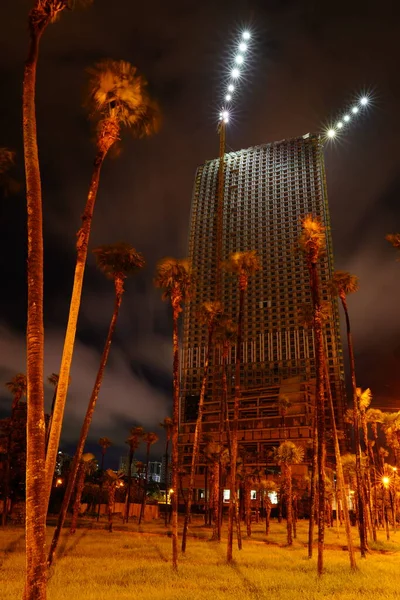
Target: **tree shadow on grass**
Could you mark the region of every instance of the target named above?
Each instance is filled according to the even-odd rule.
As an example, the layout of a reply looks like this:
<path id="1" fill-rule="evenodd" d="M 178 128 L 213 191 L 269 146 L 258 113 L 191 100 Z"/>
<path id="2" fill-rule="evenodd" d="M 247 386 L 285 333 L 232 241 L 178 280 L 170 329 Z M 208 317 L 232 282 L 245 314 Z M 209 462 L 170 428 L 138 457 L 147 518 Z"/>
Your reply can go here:
<path id="1" fill-rule="evenodd" d="M 242 582 L 246 590 L 250 593 L 252 597 L 257 598 L 264 598 L 264 591 L 255 584 L 243 573 L 238 564 L 234 561 L 228 564 L 225 559 L 225 564 L 231 568 Z M 217 555 L 222 558 L 225 558 L 225 556 L 220 545 L 213 547 Z"/>
<path id="2" fill-rule="evenodd" d="M 164 562 L 169 562 L 169 560 L 155 541 L 148 539 L 148 543 L 156 552 L 160 559 Z"/>
<path id="3" fill-rule="evenodd" d="M 0 560 L 0 567 L 2 567 L 6 561 L 9 555 L 13 554 L 18 548 L 19 544 L 25 539 L 25 533 L 23 533 L 15 539 L 10 542 L 4 549 L 4 556 L 3 560 Z"/>
<path id="4" fill-rule="evenodd" d="M 62 539 L 57 552 L 57 559 L 70 555 L 77 547 L 80 542 L 83 538 L 87 536 L 88 530 L 84 529 L 79 535 L 77 533 L 73 534 L 74 538 L 70 546 L 68 546 L 68 542 L 72 536 L 68 533 Z"/>

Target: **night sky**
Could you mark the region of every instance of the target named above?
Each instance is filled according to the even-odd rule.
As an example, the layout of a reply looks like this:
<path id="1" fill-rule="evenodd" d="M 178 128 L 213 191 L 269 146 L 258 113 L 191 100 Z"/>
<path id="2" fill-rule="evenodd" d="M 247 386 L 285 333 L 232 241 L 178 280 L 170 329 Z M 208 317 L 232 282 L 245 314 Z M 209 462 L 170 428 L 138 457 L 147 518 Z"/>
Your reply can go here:
<path id="1" fill-rule="evenodd" d="M 167 255 L 183 257 L 186 253 L 191 195 L 196 166 L 217 155 L 216 117 L 234 43 L 244 26 L 253 31 L 251 62 L 227 136 L 228 148 L 233 150 L 319 131 L 364 91 L 372 93 L 371 109 L 351 127 L 340 142 L 326 145 L 326 165 L 336 267 L 359 275 L 360 291 L 348 300 L 354 331 L 359 386 L 372 388 L 375 407 L 390 403 L 400 410 L 400 282 L 400 268 L 395 252 L 384 239 L 386 233 L 400 230 L 399 21 L 392 1 L 273 1 L 179 0 L 135 3 L 131 0 L 96 0 L 91 9 L 64 13 L 60 21 L 47 29 L 42 41 L 38 75 L 37 114 L 43 189 L 45 239 L 45 373 L 58 372 L 75 262 L 75 237 L 85 202 L 95 150 L 92 130 L 83 103 L 87 67 L 104 58 L 130 60 L 145 76 L 164 113 L 162 132 L 147 140 L 124 139 L 122 154 L 116 159 L 108 158 L 104 165 L 93 223 L 91 246 L 120 241 L 131 243 L 146 256 L 147 270 L 127 282 L 120 318 L 90 435 L 91 442 L 108 435 L 116 445 L 110 452 L 110 465 L 116 467 L 130 427 L 139 424 L 152 431 L 171 412 L 171 313 L 152 283 L 156 261 Z M 26 205 L 22 194 L 0 200 L 2 294 L 0 298 L 0 382 L 5 382 L 25 368 L 26 281 Z M 113 307 L 113 284 L 96 270 L 94 257 L 89 255 L 61 447 L 73 451 L 95 376 Z M 0 2 L 0 58 L 1 78 L 0 145 L 16 149 L 18 165 L 14 173 L 23 181 L 21 106 L 23 65 L 28 45 L 27 16 L 32 1 Z M 0 383 L 0 416 L 8 414 L 12 398 Z M 46 386 L 46 408 L 51 407 L 52 387 Z M 152 449 L 154 458 L 162 453 L 161 442 Z"/>

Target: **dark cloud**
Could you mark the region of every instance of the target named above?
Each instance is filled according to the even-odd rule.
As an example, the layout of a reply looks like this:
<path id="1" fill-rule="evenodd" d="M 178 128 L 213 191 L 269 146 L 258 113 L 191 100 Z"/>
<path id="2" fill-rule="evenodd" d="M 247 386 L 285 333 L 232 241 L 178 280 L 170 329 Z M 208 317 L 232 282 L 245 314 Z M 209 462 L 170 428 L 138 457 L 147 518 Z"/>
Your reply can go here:
<path id="1" fill-rule="evenodd" d="M 197 166 L 217 153 L 215 116 L 233 34 L 245 23 L 251 23 L 256 36 L 251 65 L 228 136 L 228 146 L 237 149 L 320 130 L 361 90 L 373 91 L 373 107 L 340 143 L 326 149 L 327 179 L 337 268 L 349 269 L 360 276 L 360 291 L 349 302 L 353 322 L 360 385 L 371 385 L 377 399 L 397 395 L 399 313 L 396 300 L 399 292 L 400 266 L 384 237 L 386 232 L 399 230 L 399 84 L 397 74 L 399 26 L 394 3 L 373 1 L 335 2 L 263 0 L 222 2 L 179 0 L 169 3 L 96 0 L 92 9 L 66 14 L 46 32 L 42 43 L 38 76 L 37 105 L 44 202 L 46 258 L 46 370 L 57 372 L 73 274 L 75 234 L 84 205 L 94 153 L 91 130 L 83 104 L 87 67 L 103 57 L 124 58 L 138 66 L 164 110 L 164 127 L 153 139 L 136 141 L 125 139 L 122 155 L 105 163 L 94 218 L 91 246 L 123 240 L 133 243 L 147 257 L 147 270 L 129 282 L 90 439 L 106 434 L 122 447 L 129 428 L 135 421 L 153 429 L 170 409 L 170 311 L 152 284 L 155 262 L 164 255 L 185 255 L 193 178 Z M 24 368 L 25 274 L 24 197 L 5 199 L 0 207 L 2 230 L 0 245 L 3 291 L 0 299 L 3 328 L 0 368 L 4 380 Z M 112 286 L 97 273 L 90 255 L 79 324 L 70 395 L 63 441 L 72 442 L 92 385 L 113 305 Z M 0 4 L 0 64 L 1 78 L 0 144 L 15 147 L 22 161 L 21 122 L 21 82 L 27 43 L 26 17 L 31 1 Z"/>

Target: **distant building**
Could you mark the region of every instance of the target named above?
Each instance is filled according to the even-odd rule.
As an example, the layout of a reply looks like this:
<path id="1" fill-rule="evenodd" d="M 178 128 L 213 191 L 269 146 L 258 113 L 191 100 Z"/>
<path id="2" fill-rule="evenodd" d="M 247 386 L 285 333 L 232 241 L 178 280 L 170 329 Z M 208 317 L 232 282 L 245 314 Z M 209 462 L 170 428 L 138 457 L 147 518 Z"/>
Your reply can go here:
<path id="1" fill-rule="evenodd" d="M 308 271 L 303 256 L 296 250 L 301 232 L 301 218 L 308 214 L 318 217 L 325 228 L 326 244 L 318 267 L 324 301 L 329 301 L 330 312 L 324 326 L 324 340 L 338 429 L 344 429 L 344 375 L 337 301 L 329 296 L 328 283 L 333 273 L 333 256 L 322 139 L 318 136 L 308 135 L 301 137 L 257 146 L 226 154 L 224 160 L 224 187 L 222 225 L 222 260 L 226 260 L 232 252 L 255 250 L 263 267 L 250 279 L 244 308 L 241 377 L 241 395 L 239 421 L 239 445 L 246 454 L 249 465 L 269 464 L 272 449 L 285 439 L 285 428 L 288 439 L 309 449 L 312 436 L 312 407 L 314 403 L 316 368 L 313 326 L 302 317 L 305 305 L 312 305 Z M 208 161 L 198 168 L 194 182 L 189 239 L 189 257 L 196 273 L 196 293 L 185 309 L 181 360 L 180 449 L 183 465 L 187 469 L 191 462 L 194 431 L 206 350 L 206 331 L 198 316 L 202 303 L 216 298 L 216 251 L 217 195 L 219 163 L 217 159 Z M 203 433 L 218 433 L 221 416 L 222 383 L 220 365 L 215 370 L 212 355 L 204 408 Z M 236 279 L 223 271 L 222 278 L 222 303 L 226 312 L 236 319 L 239 297 Z M 232 419 L 236 352 L 234 343 L 229 352 L 227 371 L 229 390 L 229 411 Z M 203 487 L 205 463 L 201 451 L 196 487 Z M 279 400 L 285 396 L 290 403 L 283 423 L 279 408 Z M 306 451 L 304 463 L 309 463 L 311 454 Z M 217 364 L 221 365 L 221 353 L 216 356 Z"/>
<path id="2" fill-rule="evenodd" d="M 148 480 L 156 483 L 160 483 L 161 481 L 162 466 L 162 462 L 154 461 L 150 462 L 149 461 L 148 474 Z"/>

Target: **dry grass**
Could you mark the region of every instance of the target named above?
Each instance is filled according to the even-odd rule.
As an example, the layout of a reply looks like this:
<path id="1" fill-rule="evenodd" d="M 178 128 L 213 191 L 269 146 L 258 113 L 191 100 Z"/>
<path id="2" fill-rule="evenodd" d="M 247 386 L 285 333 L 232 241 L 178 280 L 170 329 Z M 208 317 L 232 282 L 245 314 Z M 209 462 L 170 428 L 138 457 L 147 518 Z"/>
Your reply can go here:
<path id="1" fill-rule="evenodd" d="M 187 554 L 180 557 L 178 574 L 172 571 L 170 562 L 171 542 L 161 522 L 144 525 L 140 534 L 136 525 L 130 525 L 129 531 L 115 531 L 112 535 L 101 529 L 80 528 L 74 536 L 67 536 L 67 530 L 62 538 L 59 557 L 50 574 L 48 593 L 49 600 L 127 600 L 132 598 L 144 600 L 217 600 L 225 598 L 291 600 L 297 599 L 320 600 L 389 600 L 400 597 L 397 580 L 400 566 L 400 532 L 398 541 L 385 542 L 385 535 L 381 531 L 376 548 L 364 561 L 358 560 L 359 570 L 352 574 L 349 569 L 343 531 L 337 536 L 336 530 L 327 530 L 326 574 L 319 580 L 316 575 L 316 561 L 306 559 L 307 523 L 299 523 L 298 538 L 291 549 L 285 547 L 285 524 L 272 523 L 271 532 L 267 544 L 262 525 L 256 526 L 251 540 L 245 540 L 242 552 L 235 551 L 235 563 L 229 567 L 225 561 L 225 541 L 219 543 L 209 542 L 210 532 L 203 527 L 200 521 L 192 524 L 190 532 L 195 537 L 189 538 Z M 22 529 L 10 528 L 0 533 L 0 562 L 1 600 L 13 600 L 22 596 L 24 561 L 24 537 Z"/>

